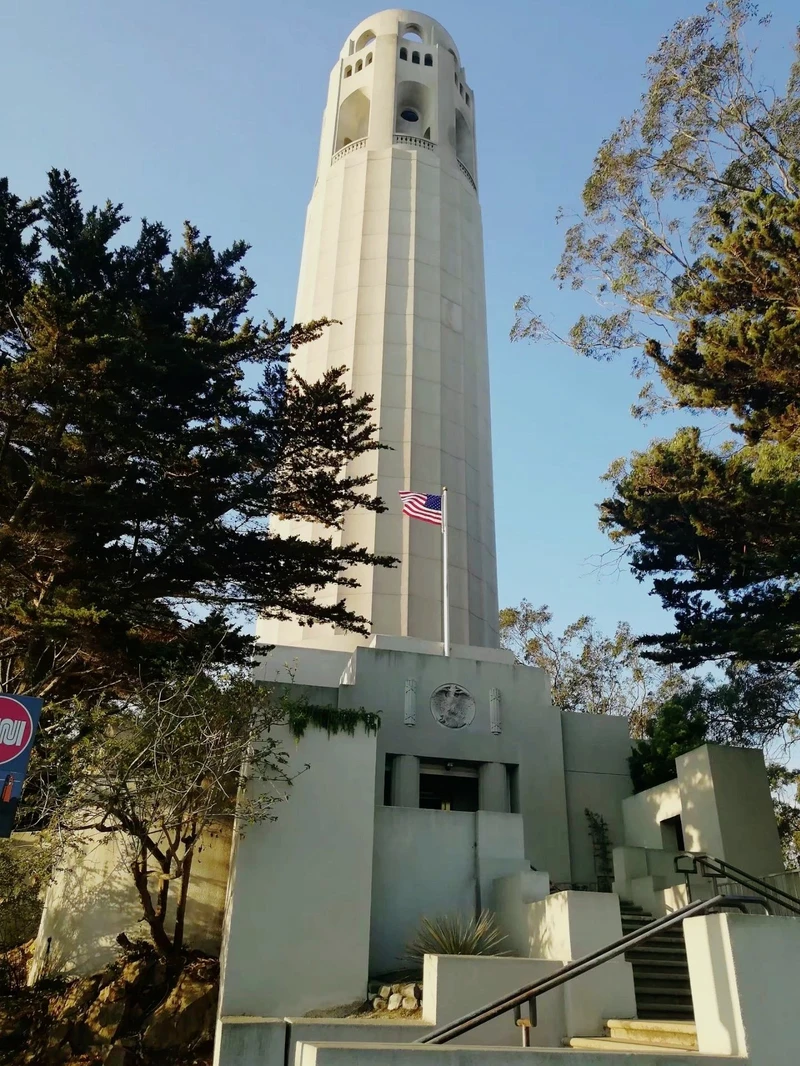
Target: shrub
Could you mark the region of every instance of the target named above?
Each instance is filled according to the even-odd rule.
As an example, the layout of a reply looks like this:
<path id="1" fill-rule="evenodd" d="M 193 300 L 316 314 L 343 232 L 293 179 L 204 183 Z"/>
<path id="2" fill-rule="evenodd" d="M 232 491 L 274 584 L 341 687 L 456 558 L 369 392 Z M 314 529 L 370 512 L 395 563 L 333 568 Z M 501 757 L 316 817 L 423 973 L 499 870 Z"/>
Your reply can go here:
<path id="1" fill-rule="evenodd" d="M 434 919 L 423 918 L 421 927 L 413 941 L 407 945 L 407 958 L 416 961 L 421 961 L 425 954 L 483 956 L 504 956 L 512 953 L 500 947 L 508 939 L 497 927 L 494 916 L 489 910 L 483 910 L 478 917 L 467 918 L 462 914 L 441 916 Z"/>

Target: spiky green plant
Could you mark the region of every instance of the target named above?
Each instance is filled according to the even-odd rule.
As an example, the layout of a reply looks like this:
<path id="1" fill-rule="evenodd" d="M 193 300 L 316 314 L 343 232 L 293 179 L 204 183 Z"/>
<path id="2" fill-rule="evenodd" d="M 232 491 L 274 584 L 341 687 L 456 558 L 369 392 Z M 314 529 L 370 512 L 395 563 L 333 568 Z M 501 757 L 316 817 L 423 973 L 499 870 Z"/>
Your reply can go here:
<path id="1" fill-rule="evenodd" d="M 497 956 L 510 955 L 511 951 L 503 950 L 501 946 L 507 938 L 497 927 L 493 913 L 484 909 L 478 917 L 467 918 L 463 914 L 445 915 L 433 919 L 423 918 L 420 929 L 413 941 L 408 944 L 406 958 L 421 962 L 425 954 L 483 956 Z"/>

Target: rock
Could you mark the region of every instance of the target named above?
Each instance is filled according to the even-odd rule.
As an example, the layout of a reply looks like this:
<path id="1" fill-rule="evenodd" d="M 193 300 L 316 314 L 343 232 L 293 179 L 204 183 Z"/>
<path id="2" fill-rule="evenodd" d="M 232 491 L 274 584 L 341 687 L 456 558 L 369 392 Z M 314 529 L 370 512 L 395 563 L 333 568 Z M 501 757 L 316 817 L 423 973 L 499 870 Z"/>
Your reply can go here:
<path id="1" fill-rule="evenodd" d="M 404 996 L 401 1005 L 404 1010 L 417 1010 L 419 1006 L 417 999 L 413 996 Z"/>
<path id="2" fill-rule="evenodd" d="M 154 966 L 155 959 L 151 958 L 136 958 L 126 961 L 120 972 L 119 979 L 123 984 L 134 987 L 140 984 Z"/>
<path id="3" fill-rule="evenodd" d="M 386 998 L 379 996 L 375 996 L 372 1001 L 372 1006 L 373 1010 L 381 1010 L 386 1008 L 387 1004 Z"/>
<path id="4" fill-rule="evenodd" d="M 53 1047 L 60 1045 L 66 1041 L 70 1034 L 72 1027 L 72 1021 L 64 1019 L 47 1025 L 46 1034 L 45 1034 L 48 1046 Z"/>
<path id="5" fill-rule="evenodd" d="M 388 1000 L 389 996 L 391 995 L 393 990 L 390 985 L 382 985 L 380 988 L 378 993 L 380 997 Z"/>
<path id="6" fill-rule="evenodd" d="M 388 1001 L 387 1007 L 390 1012 L 398 1009 L 401 1007 L 403 997 L 398 993 L 392 993 Z"/>
<path id="7" fill-rule="evenodd" d="M 82 1017 L 91 1003 L 95 1000 L 100 986 L 100 979 L 98 975 L 78 979 L 69 986 L 62 996 L 51 1001 L 50 1010 L 51 1015 L 56 1018 L 72 1020 Z"/>
<path id="8" fill-rule="evenodd" d="M 134 1066 L 135 1061 L 135 1057 L 134 1053 L 121 1043 L 117 1042 L 111 1047 L 103 1060 L 103 1066 Z"/>
<path id="9" fill-rule="evenodd" d="M 214 959 L 184 970 L 172 991 L 154 1013 L 144 1033 L 143 1042 L 145 1047 L 155 1050 L 177 1047 L 184 1049 L 211 1039 L 213 1034 L 218 990 L 218 968 Z"/>
<path id="10" fill-rule="evenodd" d="M 121 983 L 113 982 L 102 989 L 86 1014 L 85 1026 L 88 1031 L 90 1044 L 105 1044 L 113 1042 L 123 1022 L 128 1004 L 126 986 Z"/>
<path id="11" fill-rule="evenodd" d="M 396 983 L 391 985 L 391 990 L 392 994 L 401 993 L 402 988 L 402 984 Z"/>
<path id="12" fill-rule="evenodd" d="M 400 990 L 401 994 L 405 997 L 410 997 L 419 998 L 419 993 L 418 986 L 414 983 L 410 983 L 402 986 Z"/>

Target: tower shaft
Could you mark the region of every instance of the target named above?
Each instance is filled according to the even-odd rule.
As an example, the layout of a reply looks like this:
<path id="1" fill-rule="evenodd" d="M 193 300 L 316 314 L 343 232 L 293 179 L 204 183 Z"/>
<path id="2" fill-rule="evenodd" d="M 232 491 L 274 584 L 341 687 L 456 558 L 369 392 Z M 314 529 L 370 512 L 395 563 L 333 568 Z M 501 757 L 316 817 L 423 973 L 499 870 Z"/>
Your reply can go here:
<path id="1" fill-rule="evenodd" d="M 362 587 L 354 591 L 330 587 L 319 594 L 322 600 L 346 599 L 348 607 L 371 620 L 372 633 L 442 641 L 442 539 L 437 528 L 401 516 L 398 492 L 404 489 L 435 493 L 448 486 L 450 611 L 453 644 L 497 646 L 497 597 L 483 250 L 475 151 L 475 102 L 453 41 L 440 25 L 420 13 L 398 9 L 381 12 L 360 24 L 348 39 L 331 74 L 322 131 L 317 177 L 307 216 L 295 315 L 296 322 L 328 317 L 339 322 L 292 359 L 299 374 L 313 380 L 332 367 L 346 367 L 347 384 L 357 393 L 373 393 L 381 443 L 392 449 L 366 454 L 350 465 L 349 473 L 370 473 L 389 510 L 381 515 L 356 510 L 347 515 L 339 538 L 400 559 L 394 570 L 365 567 L 353 570 Z M 267 643 L 348 650 L 364 639 L 326 626 L 307 627 L 262 618 L 257 634 Z M 275 520 L 275 529 L 305 537 L 328 535 L 328 531 L 303 522 Z"/>

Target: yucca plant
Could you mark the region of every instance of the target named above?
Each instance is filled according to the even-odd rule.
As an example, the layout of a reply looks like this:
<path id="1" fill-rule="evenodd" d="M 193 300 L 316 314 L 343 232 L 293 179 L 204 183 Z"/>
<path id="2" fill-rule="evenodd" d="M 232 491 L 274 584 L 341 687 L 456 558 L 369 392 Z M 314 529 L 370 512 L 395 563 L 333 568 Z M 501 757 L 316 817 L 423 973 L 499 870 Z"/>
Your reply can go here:
<path id="1" fill-rule="evenodd" d="M 484 909 L 478 917 L 467 918 L 462 914 L 440 916 L 434 919 L 423 918 L 421 927 L 415 938 L 407 946 L 407 959 L 421 961 L 425 954 L 483 956 L 497 956 L 510 955 L 511 951 L 503 950 L 501 945 L 508 939 L 497 927 L 493 913 Z"/>

